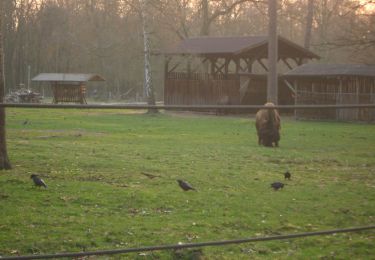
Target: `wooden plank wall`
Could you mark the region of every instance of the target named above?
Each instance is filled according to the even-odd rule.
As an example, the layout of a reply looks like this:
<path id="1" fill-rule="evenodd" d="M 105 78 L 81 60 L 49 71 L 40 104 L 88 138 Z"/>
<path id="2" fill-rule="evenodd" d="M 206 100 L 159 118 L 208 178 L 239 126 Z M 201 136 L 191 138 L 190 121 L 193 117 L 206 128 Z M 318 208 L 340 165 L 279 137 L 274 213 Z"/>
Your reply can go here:
<path id="1" fill-rule="evenodd" d="M 298 105 L 309 104 L 313 105 L 330 104 L 334 105 L 347 104 L 375 104 L 375 79 L 363 77 L 347 77 L 340 80 L 323 80 L 325 79 L 310 81 L 306 81 L 306 80 L 298 82 L 297 103 Z M 299 110 L 296 112 L 297 118 L 320 119 L 331 119 L 343 121 L 364 121 L 375 122 L 375 109 L 363 108 L 365 109 L 340 109 L 336 110 L 332 109 L 321 109 Z"/>
<path id="2" fill-rule="evenodd" d="M 53 103 L 75 103 L 86 104 L 85 93 L 87 88 L 83 85 L 54 85 L 53 88 L 53 94 L 54 96 Z"/>
<path id="3" fill-rule="evenodd" d="M 206 73 L 190 73 L 190 74 L 179 72 L 171 72 L 166 75 L 164 94 L 164 103 L 167 105 L 216 105 L 227 97 L 230 104 L 232 105 L 236 105 L 240 104 L 240 94 L 239 90 L 240 86 L 240 80 L 238 75 L 231 74 L 229 75 L 214 75 Z"/>

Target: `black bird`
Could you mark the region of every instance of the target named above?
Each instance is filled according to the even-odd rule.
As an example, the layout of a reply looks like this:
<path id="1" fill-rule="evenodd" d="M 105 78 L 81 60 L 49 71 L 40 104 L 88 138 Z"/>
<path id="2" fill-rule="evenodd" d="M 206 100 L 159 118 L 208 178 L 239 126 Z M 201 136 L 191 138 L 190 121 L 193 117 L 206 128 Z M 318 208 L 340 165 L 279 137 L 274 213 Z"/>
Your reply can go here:
<path id="1" fill-rule="evenodd" d="M 47 188 L 47 186 L 45 182 L 40 178 L 37 175 L 33 174 L 30 177 L 33 181 L 35 185 L 39 187 L 44 186 L 42 187 Z"/>
<path id="2" fill-rule="evenodd" d="M 284 174 L 285 179 L 291 180 L 289 179 L 291 179 L 291 175 L 289 171 L 286 171 Z"/>
<path id="3" fill-rule="evenodd" d="M 23 125 L 25 125 L 29 123 L 29 120 L 27 118 L 23 123 Z"/>
<path id="4" fill-rule="evenodd" d="M 280 182 L 275 182 L 271 184 L 271 186 L 275 191 L 279 190 L 279 189 L 284 187 L 284 184 Z"/>
<path id="5" fill-rule="evenodd" d="M 190 184 L 185 181 L 181 180 L 177 180 L 178 183 L 181 188 L 185 191 L 192 190 L 197 190 L 190 185 Z"/>

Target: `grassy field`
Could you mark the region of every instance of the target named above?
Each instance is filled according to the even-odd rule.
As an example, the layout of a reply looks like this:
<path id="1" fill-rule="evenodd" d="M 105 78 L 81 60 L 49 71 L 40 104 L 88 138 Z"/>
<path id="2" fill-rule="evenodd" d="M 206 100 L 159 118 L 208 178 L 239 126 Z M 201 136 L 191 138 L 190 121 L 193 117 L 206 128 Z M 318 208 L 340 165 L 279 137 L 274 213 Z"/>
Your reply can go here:
<path id="1" fill-rule="evenodd" d="M 13 166 L 13 170 L 0 172 L 0 256 L 121 248 L 242 238 L 369 225 L 375 223 L 375 125 L 325 122 L 298 122 L 283 118 L 280 147 L 275 149 L 258 146 L 253 118 L 244 117 L 225 117 L 164 113 L 154 116 L 132 111 L 102 110 L 7 109 L 8 152 Z M 368 259 L 375 256 L 374 231 L 220 247 L 209 247 L 197 250 L 171 251 L 116 256 L 120 258 L 181 259 L 199 258 L 206 259 L 334 259 Z M 283 190 L 275 192 L 270 187 L 270 182 L 283 181 L 283 174 L 288 169 L 292 174 L 292 179 Z M 29 176 L 38 173 L 48 183 L 48 189 L 40 189 L 33 186 Z M 186 179 L 198 192 L 182 192 L 176 182 L 178 178 Z M 157 176 L 151 180 L 144 173 Z"/>

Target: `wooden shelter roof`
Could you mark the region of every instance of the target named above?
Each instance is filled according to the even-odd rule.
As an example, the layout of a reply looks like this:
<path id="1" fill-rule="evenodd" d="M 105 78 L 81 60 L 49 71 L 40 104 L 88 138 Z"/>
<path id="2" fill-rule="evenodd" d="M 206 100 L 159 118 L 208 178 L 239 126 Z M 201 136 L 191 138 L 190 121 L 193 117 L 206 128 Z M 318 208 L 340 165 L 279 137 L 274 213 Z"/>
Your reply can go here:
<path id="1" fill-rule="evenodd" d="M 235 36 L 233 37 L 201 37 L 185 39 L 174 48 L 163 53 L 169 55 L 185 55 L 208 56 L 217 56 L 221 57 L 230 56 L 247 57 L 266 58 L 268 50 L 268 36 Z M 291 41 L 278 35 L 279 56 L 281 57 L 300 58 L 319 59 L 320 57 L 314 53 Z"/>
<path id="2" fill-rule="evenodd" d="M 35 81 L 54 82 L 77 82 L 98 81 L 104 81 L 106 80 L 99 75 L 95 74 L 88 74 L 68 73 L 40 73 L 31 80 Z"/>
<path id="3" fill-rule="evenodd" d="M 292 70 L 285 73 L 284 75 L 287 77 L 318 77 L 351 76 L 356 76 L 375 77 L 375 65 L 355 64 L 305 64 Z"/>

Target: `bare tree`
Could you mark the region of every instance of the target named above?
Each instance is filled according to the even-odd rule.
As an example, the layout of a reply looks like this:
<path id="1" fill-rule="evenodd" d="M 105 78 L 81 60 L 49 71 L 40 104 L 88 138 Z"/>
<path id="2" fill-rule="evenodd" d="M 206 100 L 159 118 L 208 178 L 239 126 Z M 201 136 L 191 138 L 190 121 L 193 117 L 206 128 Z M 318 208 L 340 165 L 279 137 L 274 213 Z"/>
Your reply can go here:
<path id="1" fill-rule="evenodd" d="M 152 75 L 150 57 L 150 41 L 148 28 L 147 13 L 146 15 L 147 9 L 148 0 L 141 0 L 141 7 L 142 29 L 143 33 L 144 53 L 144 83 L 145 93 L 147 100 L 148 105 L 155 105 L 155 99 L 153 86 L 152 81 Z M 158 111 L 154 109 L 150 109 L 149 108 L 148 112 L 154 113 Z"/>
<path id="2" fill-rule="evenodd" d="M 311 44 L 311 39 L 313 20 L 314 2 L 314 0 L 308 0 L 307 10 L 306 23 L 305 32 L 304 43 L 304 47 L 307 49 L 309 49 Z"/>
<path id="3" fill-rule="evenodd" d="M 278 103 L 278 78 L 277 71 L 278 49 L 277 23 L 277 0 L 269 0 L 268 10 L 269 22 L 268 50 L 268 67 L 269 69 L 267 83 L 267 101 L 276 104 Z"/>
<path id="4" fill-rule="evenodd" d="M 226 15 L 230 13 L 236 8 L 242 4 L 246 3 L 247 2 L 251 2 L 256 3 L 263 2 L 265 1 L 257 0 L 244 0 L 226 1 L 224 0 L 220 1 L 216 1 L 202 0 L 200 2 L 202 17 L 202 23 L 201 28 L 200 35 L 207 36 L 210 34 L 210 28 L 212 23 L 217 19 L 222 16 Z M 211 7 L 210 2 L 213 2 L 214 6 L 211 11 Z"/>
<path id="5" fill-rule="evenodd" d="M 331 5 L 328 11 L 325 12 L 329 18 L 325 19 L 326 26 L 322 21 L 324 19 L 318 19 L 318 30 L 325 30 L 327 35 L 314 45 L 327 53 L 325 56 L 330 59 L 335 53 L 340 58 L 340 62 L 343 61 L 357 62 L 373 64 L 375 59 L 375 31 L 373 27 L 375 20 L 375 14 L 371 12 L 367 8 L 375 3 L 373 0 L 360 1 L 356 0 L 348 1 L 344 1 L 332 0 Z M 322 16 L 323 10 L 321 10 L 320 16 Z M 323 29 L 329 26 L 329 30 Z"/>
<path id="6" fill-rule="evenodd" d="M 6 141 L 5 118 L 6 118 L 5 113 L 5 108 L 1 106 L 0 111 L 0 169 L 11 169 L 11 165 L 8 157 L 7 150 Z M 4 72 L 3 46 L 2 30 L 3 12 L 4 10 L 3 5 L 3 1 L 0 1 L 0 102 L 3 103 L 5 93 Z"/>

